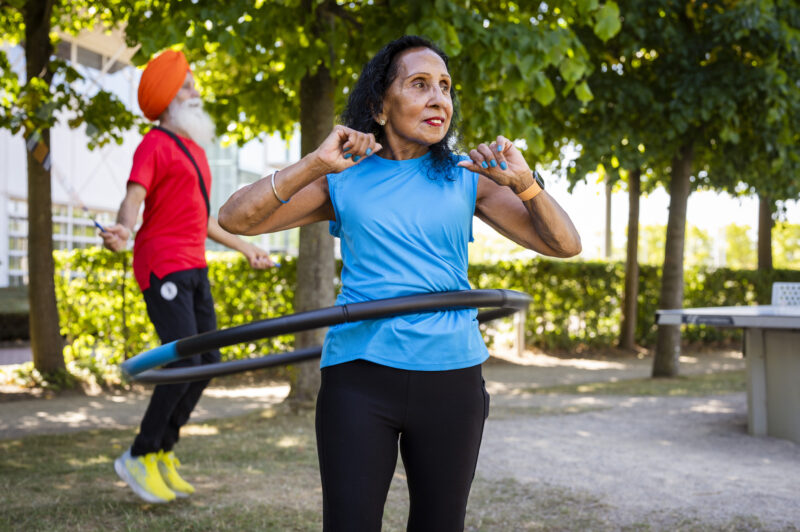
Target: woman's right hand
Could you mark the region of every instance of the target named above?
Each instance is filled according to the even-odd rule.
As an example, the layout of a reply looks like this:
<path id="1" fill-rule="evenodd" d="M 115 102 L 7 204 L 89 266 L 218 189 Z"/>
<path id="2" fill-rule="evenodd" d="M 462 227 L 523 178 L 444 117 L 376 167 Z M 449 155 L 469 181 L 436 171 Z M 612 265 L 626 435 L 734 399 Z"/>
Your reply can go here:
<path id="1" fill-rule="evenodd" d="M 324 174 L 338 173 L 356 164 L 365 158 L 376 153 L 382 149 L 382 145 L 376 141 L 374 135 L 370 133 L 363 133 L 341 125 L 336 125 L 328 136 L 315 151 L 314 155 L 317 161 L 325 170 Z"/>

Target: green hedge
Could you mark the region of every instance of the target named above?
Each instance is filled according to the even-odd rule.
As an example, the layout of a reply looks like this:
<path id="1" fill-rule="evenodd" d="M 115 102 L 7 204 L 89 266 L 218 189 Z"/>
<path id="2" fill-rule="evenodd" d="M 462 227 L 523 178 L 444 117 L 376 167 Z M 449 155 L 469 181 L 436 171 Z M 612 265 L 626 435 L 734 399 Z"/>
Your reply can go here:
<path id="1" fill-rule="evenodd" d="M 158 338 L 148 318 L 145 303 L 132 272 L 130 252 L 119 254 L 96 248 L 56 253 L 56 269 L 62 274 L 56 276 L 56 289 L 62 332 L 67 342 L 66 359 L 100 359 L 109 364 L 116 364 L 129 357 L 159 344 Z M 295 261 L 291 258 L 283 259 L 280 268 L 260 271 L 251 269 L 237 252 L 208 253 L 210 280 L 220 329 L 256 320 L 279 316 L 291 313 L 296 275 Z M 223 357 L 227 360 L 242 358 L 258 353 L 278 352 L 290 349 L 291 337 L 278 337 L 256 342 L 238 345 L 223 349 Z"/>
<path id="2" fill-rule="evenodd" d="M 471 265 L 470 280 L 475 288 L 508 288 L 530 293 L 534 300 L 527 315 L 526 344 L 547 348 L 574 349 L 578 346 L 613 346 L 619 338 L 624 285 L 625 266 L 622 262 L 580 261 L 559 261 L 544 259 L 534 259 L 529 261 L 501 262 L 490 265 Z M 695 307 L 770 304 L 772 282 L 800 282 L 800 270 L 775 270 L 768 272 L 744 270 L 696 268 L 685 271 L 684 307 Z M 642 266 L 640 270 L 636 338 L 638 345 L 654 346 L 656 334 L 655 316 L 660 294 L 660 267 Z M 737 340 L 742 337 L 739 329 L 724 329 L 702 326 L 686 326 L 683 331 L 683 339 L 688 342 L 710 343 Z"/>
<path id="3" fill-rule="evenodd" d="M 546 348 L 574 349 L 580 346 L 608 346 L 616 343 L 619 333 L 624 277 L 624 263 L 565 261 L 534 259 L 527 261 L 501 262 L 489 265 L 477 264 L 470 267 L 470 280 L 474 288 L 506 288 L 528 292 L 535 299 L 527 315 L 526 341 L 528 345 Z M 130 254 L 114 254 L 102 249 L 56 252 L 58 274 L 56 283 L 62 330 L 68 341 L 67 357 L 93 364 L 114 364 L 159 343 L 147 316 L 145 306 L 130 267 Z M 261 271 L 252 270 L 238 253 L 209 253 L 209 273 L 220 328 L 291 313 L 296 279 L 296 266 L 293 257 L 284 257 L 280 268 Z M 723 269 L 697 269 L 686 272 L 684 303 L 687 307 L 769 303 L 773 281 L 800 281 L 800 270 L 778 270 L 768 273 Z M 654 322 L 659 295 L 659 267 L 641 267 L 639 302 L 636 339 L 638 343 L 648 346 L 654 344 L 656 328 Z M 290 349 L 292 337 L 286 336 L 225 348 L 222 353 L 226 360 Z M 697 326 L 685 328 L 684 339 L 693 342 L 717 342 L 739 338 L 738 330 Z M 123 273 L 125 281 L 124 306 L 122 288 Z"/>

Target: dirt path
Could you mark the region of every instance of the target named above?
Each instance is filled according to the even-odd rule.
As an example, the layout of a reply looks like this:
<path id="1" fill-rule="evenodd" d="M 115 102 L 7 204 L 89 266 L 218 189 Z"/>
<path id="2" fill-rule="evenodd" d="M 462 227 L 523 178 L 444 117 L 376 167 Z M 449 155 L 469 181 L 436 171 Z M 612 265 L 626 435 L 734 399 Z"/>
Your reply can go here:
<path id="1" fill-rule="evenodd" d="M 618 361 L 562 360 L 539 355 L 527 361 L 537 369 L 531 373 L 510 365 L 487 366 L 485 373 L 492 398 L 492 409 L 484 436 L 477 474 L 492 479 L 512 478 L 527 485 L 563 488 L 579 496 L 597 500 L 597 510 L 615 527 L 631 526 L 659 530 L 690 529 L 711 530 L 800 530 L 800 445 L 786 440 L 748 435 L 746 393 L 699 397 L 639 397 L 540 395 L 518 392 L 522 389 L 557 384 L 604 381 L 648 376 L 652 365 L 649 359 Z M 744 368 L 743 358 L 737 353 L 718 353 L 681 359 L 682 372 L 695 373 Z"/>
<path id="2" fill-rule="evenodd" d="M 747 407 L 744 393 L 696 398 L 674 397 L 589 397 L 539 396 L 495 397 L 493 408 L 500 411 L 500 416 L 491 416 L 487 424 L 477 474 L 493 479 L 513 478 L 525 484 L 561 487 L 598 500 L 607 521 L 623 527 L 644 523 L 658 530 L 673 530 L 688 522 L 696 521 L 717 530 L 727 530 L 731 523 L 740 523 L 736 530 L 800 528 L 800 445 L 786 440 L 753 437 L 747 434 Z M 527 418 L 519 415 L 502 416 L 504 406 L 529 409 L 541 409 L 554 414 Z M 558 415 L 559 409 L 576 413 Z"/>

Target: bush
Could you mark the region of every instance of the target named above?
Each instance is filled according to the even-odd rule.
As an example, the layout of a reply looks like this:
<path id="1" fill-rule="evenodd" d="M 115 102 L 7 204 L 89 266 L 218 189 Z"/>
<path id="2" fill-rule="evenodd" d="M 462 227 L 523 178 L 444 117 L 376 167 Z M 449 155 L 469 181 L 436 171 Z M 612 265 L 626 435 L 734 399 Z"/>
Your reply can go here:
<path id="1" fill-rule="evenodd" d="M 56 252 L 56 289 L 62 333 L 66 341 L 65 358 L 68 363 L 74 361 L 104 381 L 116 366 L 124 360 L 160 343 L 148 316 L 143 297 L 133 276 L 130 253 L 113 253 L 101 248 Z M 295 261 L 290 257 L 283 259 L 279 269 L 252 270 L 240 254 L 232 252 L 208 252 L 210 282 L 220 329 L 254 321 L 292 313 L 296 274 Z M 285 351 L 291 347 L 291 335 L 228 347 L 222 350 L 224 361 Z"/>
<path id="2" fill-rule="evenodd" d="M 598 347 L 614 345 L 618 339 L 624 283 L 624 263 L 563 261 L 536 258 L 531 260 L 471 265 L 470 282 L 474 288 L 504 288 L 522 291 L 532 295 L 533 301 L 527 315 L 526 344 L 542 348 L 573 349 L 581 345 Z M 129 253 L 116 254 L 97 248 L 56 253 L 57 272 L 56 287 L 63 334 L 67 341 L 66 358 L 93 373 L 103 373 L 126 358 L 158 345 L 159 341 L 148 319 L 144 302 L 132 274 Z M 295 259 L 284 257 L 280 268 L 259 271 L 251 269 L 240 254 L 232 252 L 208 252 L 209 273 L 220 329 L 292 313 L 296 271 Z M 684 306 L 695 307 L 769 303 L 772 283 L 776 281 L 800 281 L 800 270 L 757 271 L 697 268 L 686 271 Z M 642 265 L 640 272 L 636 337 L 638 343 L 648 346 L 655 342 L 655 311 L 658 305 L 660 268 Z M 229 360 L 291 350 L 292 335 L 223 348 L 223 359 Z M 741 336 L 739 330 L 695 326 L 684 329 L 684 340 L 705 343 L 735 340 Z"/>
<path id="3" fill-rule="evenodd" d="M 470 280 L 475 288 L 507 288 L 529 293 L 534 299 L 527 316 L 526 341 L 528 345 L 551 349 L 574 349 L 579 346 L 606 347 L 616 344 L 619 336 L 624 292 L 625 264 L 621 262 L 586 261 L 561 261 L 537 258 L 528 261 L 500 262 L 490 265 L 471 265 Z M 698 267 L 685 270 L 684 307 L 698 307 L 770 304 L 772 282 L 800 282 L 800 270 L 774 270 L 769 272 Z M 660 267 L 640 266 L 636 329 L 636 343 L 646 346 L 654 346 L 657 330 L 655 320 L 660 294 Z M 737 341 L 742 337 L 740 329 L 700 326 L 684 326 L 683 341 L 706 344 Z"/>

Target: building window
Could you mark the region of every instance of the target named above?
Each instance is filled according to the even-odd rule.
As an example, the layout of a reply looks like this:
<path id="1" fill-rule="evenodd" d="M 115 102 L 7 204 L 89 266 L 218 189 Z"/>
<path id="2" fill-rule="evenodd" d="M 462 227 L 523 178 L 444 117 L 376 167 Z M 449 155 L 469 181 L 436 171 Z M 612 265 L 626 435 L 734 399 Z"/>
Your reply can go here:
<path id="1" fill-rule="evenodd" d="M 103 220 L 111 219 L 114 213 L 101 211 L 91 211 L 87 212 L 69 205 L 53 204 L 52 208 L 53 218 L 53 250 L 62 250 L 81 249 L 101 245 L 92 217 Z M 27 203 L 21 200 L 10 199 L 8 203 L 9 218 L 8 223 L 9 230 L 8 243 L 8 281 L 11 286 L 23 285 L 28 283 L 28 259 L 27 255 L 28 241 Z"/>
<path id="2" fill-rule="evenodd" d="M 27 252 L 27 238 L 23 237 L 11 236 L 9 239 L 9 251 Z"/>
<path id="3" fill-rule="evenodd" d="M 52 231 L 54 236 L 61 235 L 66 235 L 68 232 L 68 224 L 65 222 L 57 222 L 53 223 L 53 227 Z"/>
<path id="4" fill-rule="evenodd" d="M 27 256 L 23 255 L 21 256 L 17 255 L 13 255 L 9 257 L 9 263 L 10 269 L 17 270 L 23 270 L 23 269 L 27 270 Z"/>
<path id="5" fill-rule="evenodd" d="M 27 202 L 20 200 L 16 200 L 10 199 L 8 206 L 8 211 L 10 216 L 20 217 L 27 218 Z"/>
<path id="6" fill-rule="evenodd" d="M 9 231 L 12 233 L 18 233 L 22 234 L 27 235 L 28 229 L 27 219 L 14 218 L 10 218 L 9 223 Z"/>

